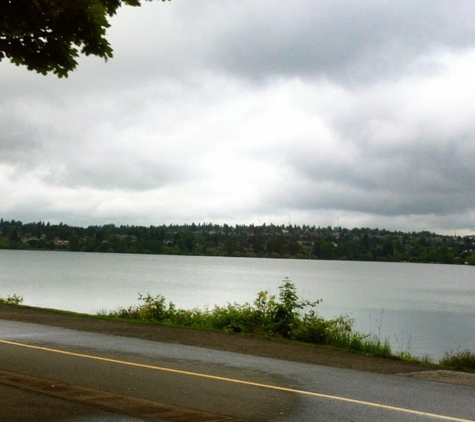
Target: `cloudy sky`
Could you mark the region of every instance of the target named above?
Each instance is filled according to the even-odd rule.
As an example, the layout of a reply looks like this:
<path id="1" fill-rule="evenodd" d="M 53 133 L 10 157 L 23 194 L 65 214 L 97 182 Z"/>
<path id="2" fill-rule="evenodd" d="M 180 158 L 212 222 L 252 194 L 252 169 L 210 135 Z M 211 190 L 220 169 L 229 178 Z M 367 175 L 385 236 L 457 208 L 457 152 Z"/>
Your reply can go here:
<path id="1" fill-rule="evenodd" d="M 61 222 L 73 225 L 113 223 L 119 224 L 156 225 L 178 223 L 279 224 L 341 225 L 345 227 L 375 227 L 409 231 L 429 230 L 449 234 L 475 234 L 475 3 L 471 0 L 376 0 L 251 0 L 174 0 L 164 3 L 156 1 L 139 8 L 123 7 L 111 21 L 109 36 L 116 56 L 107 62 L 91 57 L 81 58 L 79 68 L 67 79 L 38 75 L 4 61 L 0 63 L 0 216 L 8 220 Z"/>

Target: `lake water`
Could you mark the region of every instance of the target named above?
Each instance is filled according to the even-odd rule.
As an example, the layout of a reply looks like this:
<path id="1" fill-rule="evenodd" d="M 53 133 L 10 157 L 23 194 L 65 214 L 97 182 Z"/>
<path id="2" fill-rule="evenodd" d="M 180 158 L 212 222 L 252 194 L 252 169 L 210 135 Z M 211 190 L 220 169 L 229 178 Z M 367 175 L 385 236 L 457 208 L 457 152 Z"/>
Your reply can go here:
<path id="1" fill-rule="evenodd" d="M 355 328 L 362 332 L 388 338 L 394 351 L 407 351 L 417 356 L 428 355 L 435 359 L 442 357 L 445 351 L 468 349 L 475 351 L 475 267 L 461 266 L 389 263 L 206 257 L 170 256 L 0 250 L 0 296 L 5 297 L 13 293 L 23 296 L 25 305 L 92 313 L 138 304 L 138 293 L 162 294 L 181 308 L 206 307 L 236 303 L 252 302 L 259 291 L 268 290 L 272 293 L 278 293 L 278 287 L 286 276 L 296 284 L 300 298 L 312 300 L 322 298 L 323 302 L 317 307 L 319 314 L 327 318 L 348 314 L 355 319 Z"/>

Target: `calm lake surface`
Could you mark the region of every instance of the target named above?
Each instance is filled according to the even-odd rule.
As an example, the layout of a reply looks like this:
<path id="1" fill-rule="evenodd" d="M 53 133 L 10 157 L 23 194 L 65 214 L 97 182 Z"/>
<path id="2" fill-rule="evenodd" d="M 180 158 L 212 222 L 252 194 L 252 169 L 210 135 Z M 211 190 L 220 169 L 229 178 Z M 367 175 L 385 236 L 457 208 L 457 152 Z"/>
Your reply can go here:
<path id="1" fill-rule="evenodd" d="M 162 294 L 181 308 L 202 308 L 236 302 L 241 304 L 253 301 L 260 290 L 277 293 L 282 280 L 287 276 L 294 282 L 302 299 L 314 300 L 322 297 L 323 301 L 317 308 L 319 314 L 327 318 L 348 314 L 355 319 L 355 328 L 359 331 L 389 339 L 394 351 L 407 351 L 417 356 L 428 355 L 435 359 L 442 357 L 445 351 L 469 349 L 475 352 L 475 267 L 418 264 L 236 258 L 54 252 L 0 250 L 0 295 L 5 297 L 13 293 L 23 296 L 25 305 L 92 313 L 138 304 L 138 293 Z"/>

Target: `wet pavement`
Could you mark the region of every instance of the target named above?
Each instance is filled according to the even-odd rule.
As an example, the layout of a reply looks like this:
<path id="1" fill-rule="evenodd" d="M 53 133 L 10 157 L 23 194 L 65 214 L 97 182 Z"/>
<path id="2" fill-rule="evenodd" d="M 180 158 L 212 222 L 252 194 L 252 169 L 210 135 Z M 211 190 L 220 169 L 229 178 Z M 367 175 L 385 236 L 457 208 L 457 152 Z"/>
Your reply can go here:
<path id="1" fill-rule="evenodd" d="M 387 422 L 416 422 L 422 419 L 475 422 L 475 399 L 473 387 L 417 378 L 412 374 L 408 376 L 372 373 L 252 356 L 197 347 L 72 330 L 35 324 L 0 320 L 0 421 L 114 421 L 134 422 L 150 420 L 180 422 L 216 422 L 244 420 L 258 422 L 278 421 L 287 422 L 317 420 L 321 422 L 383 420 Z"/>
<path id="2" fill-rule="evenodd" d="M 62 399 L 50 396 L 30 390 L 0 384 L 0 421 L 3 422 L 110 422 L 142 422 L 147 420 L 109 412 L 79 402 Z"/>

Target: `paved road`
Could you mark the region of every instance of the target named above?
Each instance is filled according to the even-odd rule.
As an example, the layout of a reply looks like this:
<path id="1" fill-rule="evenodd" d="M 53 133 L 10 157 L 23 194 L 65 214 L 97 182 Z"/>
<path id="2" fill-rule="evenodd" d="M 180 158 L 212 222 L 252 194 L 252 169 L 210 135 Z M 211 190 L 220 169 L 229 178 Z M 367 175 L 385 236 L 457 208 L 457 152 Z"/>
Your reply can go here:
<path id="1" fill-rule="evenodd" d="M 423 380 L 407 376 L 374 374 L 237 354 L 193 347 L 76 331 L 33 324 L 0 320 L 0 420 L 29 420 L 10 417 L 15 408 L 7 405 L 15 394 L 32 394 L 36 404 L 41 394 L 47 400 L 57 400 L 56 405 L 64 404 L 66 400 L 78 408 L 73 411 L 30 420 L 73 421 L 135 421 L 142 420 L 187 421 L 341 421 L 475 421 L 475 388 Z"/>

